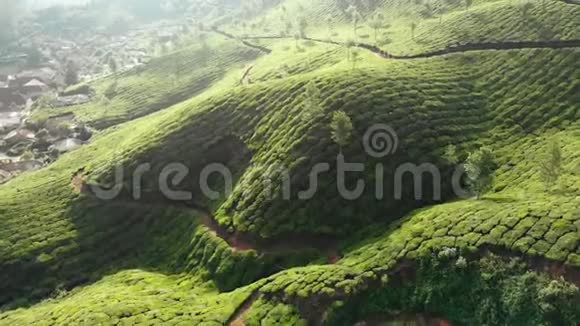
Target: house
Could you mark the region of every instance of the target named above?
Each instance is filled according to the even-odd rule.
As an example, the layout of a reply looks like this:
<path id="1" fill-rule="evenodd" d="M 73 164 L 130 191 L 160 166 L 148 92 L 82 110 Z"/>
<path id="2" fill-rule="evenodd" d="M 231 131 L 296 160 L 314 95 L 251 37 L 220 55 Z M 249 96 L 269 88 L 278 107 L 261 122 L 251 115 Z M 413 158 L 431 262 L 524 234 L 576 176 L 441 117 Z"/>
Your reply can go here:
<path id="1" fill-rule="evenodd" d="M 5 112 L 14 111 L 13 109 L 16 105 L 16 107 L 20 107 L 26 104 L 26 100 L 24 96 L 14 89 L 8 88 L 0 88 L 0 112 Z"/>
<path id="2" fill-rule="evenodd" d="M 26 171 L 42 167 L 42 162 L 35 160 L 12 161 L 7 160 L 0 163 L 0 170 L 11 173 L 12 174 Z"/>
<path id="3" fill-rule="evenodd" d="M 78 139 L 72 138 L 68 138 L 59 141 L 54 144 L 53 147 L 61 153 L 68 152 L 76 149 L 80 147 L 84 144 L 84 142 Z"/>
<path id="4" fill-rule="evenodd" d="M 50 89 L 48 85 L 47 85 L 43 82 L 35 78 L 25 84 L 21 87 L 20 92 L 29 98 L 35 99 L 39 97 L 44 93 Z"/>
<path id="5" fill-rule="evenodd" d="M 18 143 L 24 141 L 33 141 L 35 138 L 35 133 L 27 129 L 19 129 L 11 132 L 5 136 L 4 136 L 3 140 L 9 145 Z"/>
<path id="6" fill-rule="evenodd" d="M 19 85 L 22 86 L 34 79 L 36 79 L 44 84 L 49 85 L 55 82 L 58 76 L 57 71 L 51 68 L 47 67 L 37 69 L 27 70 L 15 75 Z"/>
<path id="7" fill-rule="evenodd" d="M 35 160 L 14 161 L 10 160 L 2 160 L 0 163 L 0 183 L 3 183 L 15 176 L 26 171 L 38 169 L 43 166 L 42 162 Z"/>
<path id="8" fill-rule="evenodd" d="M 90 98 L 88 95 L 82 94 L 75 94 L 77 95 L 61 96 L 56 99 L 51 103 L 53 107 L 61 107 L 77 105 L 82 104 L 89 102 L 90 102 Z"/>
<path id="9" fill-rule="evenodd" d="M 9 86 L 9 76 L 4 74 L 0 74 L 0 88 L 8 88 Z"/>
<path id="10" fill-rule="evenodd" d="M 19 126 L 21 122 L 22 116 L 22 112 L 18 111 L 14 112 L 0 112 L 0 130 L 6 130 L 6 129 L 10 130 L 15 128 Z"/>
<path id="11" fill-rule="evenodd" d="M 75 116 L 72 112 L 67 112 L 62 114 L 54 116 L 49 117 L 45 124 L 45 127 L 50 130 L 52 129 L 56 129 L 61 123 L 66 122 L 71 122 L 74 120 Z"/>

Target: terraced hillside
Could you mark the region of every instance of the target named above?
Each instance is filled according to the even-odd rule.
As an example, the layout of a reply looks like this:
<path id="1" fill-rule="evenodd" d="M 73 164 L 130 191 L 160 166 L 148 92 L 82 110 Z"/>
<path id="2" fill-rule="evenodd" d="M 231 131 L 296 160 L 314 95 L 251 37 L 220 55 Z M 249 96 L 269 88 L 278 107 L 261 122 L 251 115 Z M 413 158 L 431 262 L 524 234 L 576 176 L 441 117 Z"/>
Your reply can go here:
<path id="1" fill-rule="evenodd" d="M 353 3 L 355 11 L 346 8 L 350 5 L 331 0 L 318 2 L 312 6 L 303 6 L 297 1 L 283 3 L 269 11 L 265 18 L 257 19 L 255 23 L 250 25 L 256 28 L 241 29 L 238 25 L 222 27 L 240 37 L 277 36 L 293 38 L 296 31 L 310 37 L 322 40 L 340 42 L 350 41 L 376 45 L 394 55 L 413 55 L 440 50 L 445 48 L 484 43 L 492 44 L 528 42 L 532 41 L 555 42 L 580 39 L 580 11 L 577 6 L 558 1 L 533 2 L 529 1 L 516 2 L 504 1 L 474 1 L 467 11 L 463 1 L 388 1 L 384 3 L 377 1 Z"/>
<path id="2" fill-rule="evenodd" d="M 217 37 L 199 41 L 193 45 L 153 60 L 148 64 L 126 72 L 120 73 L 88 83 L 94 90 L 91 102 L 75 106 L 52 109 L 48 108 L 38 111 L 33 118 L 39 120 L 72 112 L 78 120 L 85 122 L 99 129 L 125 122 L 163 109 L 183 101 L 203 92 L 218 82 L 223 80 L 224 84 L 237 85 L 239 76 L 230 74 L 242 69 L 245 64 L 259 57 L 260 52 L 254 49 L 243 46 L 235 42 Z"/>
<path id="3" fill-rule="evenodd" d="M 358 323 L 408 322 L 462 325 L 579 325 L 580 305 L 580 50 L 575 47 L 481 50 L 404 59 L 386 58 L 355 44 L 342 45 L 352 32 L 340 1 L 323 1 L 299 9 L 298 2 L 288 0 L 245 23 L 246 30 L 224 25 L 214 26 L 215 56 L 200 69 L 195 46 L 157 59 L 142 69 L 116 76 L 120 91 L 104 115 L 95 114 L 95 103 L 70 109 L 82 119 L 102 127 L 118 124 L 99 133 L 92 143 L 63 156 L 49 167 L 17 177 L 0 188 L 0 325 L 155 325 L 351 325 Z M 418 54 L 455 45 L 462 30 L 468 31 L 468 42 L 577 40 L 579 6 L 553 1 L 531 5 L 525 15 L 509 1 L 476 1 L 465 11 L 460 3 L 446 4 L 444 18 L 421 18 L 413 42 L 405 40 L 404 24 L 426 4 L 407 5 L 391 0 L 367 5 L 364 17 L 384 10 L 395 17 L 388 32 L 393 41 L 380 47 L 392 54 Z M 454 174 L 468 155 L 484 146 L 494 154 L 494 181 L 482 198 L 457 196 Z M 238 38 L 256 21 L 271 22 L 280 15 L 282 4 L 286 13 L 300 12 L 308 21 L 306 36 L 319 37 L 323 43 L 299 38 Z M 370 127 L 386 124 L 392 127 L 390 155 L 374 157 L 365 136 Z M 352 140 L 340 146 L 332 139 L 332 115 L 342 110 L 353 122 Z M 561 163 L 558 181 L 546 187 L 541 166 L 553 145 L 557 143 Z M 424 177 L 419 184 L 409 174 L 398 179 L 397 169 L 409 163 L 434 165 L 441 177 Z M 231 191 L 217 172 L 206 181 L 214 196 L 200 185 L 207 165 L 231 172 Z M 183 70 L 173 87 L 165 84 L 152 94 L 149 87 L 173 78 L 163 73 L 177 62 Z M 340 159 L 363 165 L 362 171 L 337 178 Z M 334 44 L 315 34 L 324 31 L 325 16 L 335 17 Z M 341 181 L 352 191 L 359 181 L 367 185 L 359 195 L 347 199 L 339 189 Z M 308 193 L 317 166 L 327 166 L 317 174 L 317 191 Z M 383 198 L 377 198 L 376 184 L 384 179 Z M 95 82 L 98 94 L 111 81 Z M 455 158 L 449 158 L 449 144 L 455 149 Z M 540 28 L 554 32 L 546 39 Z M 188 168 L 180 178 L 179 163 Z M 188 197 L 174 191 L 191 191 Z"/>

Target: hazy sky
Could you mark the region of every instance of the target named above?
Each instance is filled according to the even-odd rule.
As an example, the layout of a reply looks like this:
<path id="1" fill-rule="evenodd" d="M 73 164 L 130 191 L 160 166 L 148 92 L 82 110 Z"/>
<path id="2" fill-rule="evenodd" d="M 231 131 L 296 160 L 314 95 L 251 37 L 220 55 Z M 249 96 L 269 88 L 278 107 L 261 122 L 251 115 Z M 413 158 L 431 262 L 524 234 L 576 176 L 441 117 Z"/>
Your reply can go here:
<path id="1" fill-rule="evenodd" d="M 32 7 L 37 8 L 41 8 L 50 6 L 58 4 L 66 5 L 77 4 L 83 4 L 89 2 L 89 0 L 27 0 L 27 1 Z"/>

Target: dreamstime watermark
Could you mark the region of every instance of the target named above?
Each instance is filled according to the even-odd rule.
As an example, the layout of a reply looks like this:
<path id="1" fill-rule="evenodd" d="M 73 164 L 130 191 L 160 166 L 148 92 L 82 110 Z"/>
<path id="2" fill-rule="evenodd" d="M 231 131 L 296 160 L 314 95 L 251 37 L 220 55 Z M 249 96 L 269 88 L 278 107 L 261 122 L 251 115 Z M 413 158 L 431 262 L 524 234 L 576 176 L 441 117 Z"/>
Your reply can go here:
<path id="1" fill-rule="evenodd" d="M 402 200 L 405 194 L 405 178 L 412 178 L 413 199 L 438 201 L 442 199 L 442 174 L 437 165 L 430 163 L 420 163 L 404 162 L 387 171 L 382 161 L 388 156 L 396 154 L 400 145 L 397 133 L 391 126 L 384 124 L 376 124 L 368 128 L 363 137 L 363 147 L 366 154 L 379 162 L 369 169 L 368 162 L 348 162 L 343 154 L 339 153 L 332 165 L 328 162 L 321 162 L 314 165 L 308 173 L 308 188 L 296 192 L 292 191 L 292 175 L 287 167 L 279 163 L 262 166 L 255 165 L 249 167 L 245 181 L 260 182 L 263 194 L 268 198 L 280 198 L 284 200 L 308 200 L 313 198 L 320 189 L 319 185 L 322 175 L 332 173 L 338 194 L 345 200 L 357 200 L 363 196 L 368 185 L 361 174 L 369 175 L 372 168 L 374 197 L 377 201 L 385 199 L 386 186 L 390 186 L 388 193 L 392 195 L 394 200 Z M 113 187 L 105 187 L 98 185 L 89 185 L 90 190 L 98 199 L 111 200 L 117 197 L 125 190 L 136 200 L 143 199 L 143 182 L 147 174 L 153 174 L 151 163 L 144 163 L 137 166 L 131 173 L 131 183 L 128 188 L 125 183 L 125 170 L 121 165 L 115 168 Z M 210 200 L 228 197 L 234 190 L 234 177 L 232 172 L 226 165 L 219 163 L 211 163 L 202 168 L 195 179 L 198 184 L 197 191 Z M 192 189 L 186 191 L 182 187 L 191 176 L 189 167 L 184 164 L 175 162 L 164 165 L 157 173 L 156 179 L 158 192 L 165 198 L 172 201 L 190 201 L 194 196 Z M 466 172 L 462 164 L 453 169 L 450 180 L 450 186 L 455 196 L 462 198 L 470 197 L 473 193 L 464 188 L 462 180 Z M 212 189 L 210 178 L 217 178 L 223 182 L 218 189 Z M 393 183 L 387 185 L 385 181 L 388 174 Z M 432 187 L 428 193 L 424 191 L 425 184 Z"/>

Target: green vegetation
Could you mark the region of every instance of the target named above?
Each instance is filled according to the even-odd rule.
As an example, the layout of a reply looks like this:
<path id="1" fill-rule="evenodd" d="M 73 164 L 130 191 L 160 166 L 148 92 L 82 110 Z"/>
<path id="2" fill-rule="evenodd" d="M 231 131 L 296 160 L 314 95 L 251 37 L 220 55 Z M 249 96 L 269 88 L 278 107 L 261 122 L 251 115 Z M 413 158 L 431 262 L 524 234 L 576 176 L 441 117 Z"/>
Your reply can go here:
<path id="1" fill-rule="evenodd" d="M 540 177 L 547 190 L 556 183 L 558 179 L 561 172 L 561 164 L 562 156 L 559 144 L 555 140 L 549 144 L 548 151 L 545 156 L 540 158 L 541 160 L 539 163 L 540 173 Z"/>
<path id="2" fill-rule="evenodd" d="M 474 152 L 469 154 L 464 166 L 467 176 L 467 181 L 472 191 L 476 193 L 478 200 L 484 192 L 489 190 L 492 184 L 493 180 L 494 160 L 492 151 L 488 147 L 483 147 Z"/>
<path id="3" fill-rule="evenodd" d="M 343 147 L 347 146 L 351 142 L 353 127 L 351 120 L 345 112 L 341 111 L 337 111 L 333 113 L 332 120 L 330 126 L 331 127 L 332 139 L 340 147 L 341 153 Z"/>
<path id="4" fill-rule="evenodd" d="M 131 324 L 275 325 L 346 324 L 378 316 L 388 322 L 407 315 L 427 315 L 467 325 L 575 325 L 580 317 L 577 277 L 580 269 L 580 157 L 579 90 L 580 52 L 577 48 L 536 48 L 474 51 L 416 59 L 392 59 L 359 45 L 377 43 L 391 54 L 415 54 L 468 43 L 577 40 L 580 6 L 552 0 L 523 7 L 507 1 L 355 2 L 320 0 L 308 4 L 287 0 L 275 5 L 267 0 L 259 10 L 249 4 L 223 12 L 220 19 L 196 22 L 197 37 L 180 39 L 182 46 L 129 71 L 121 71 L 112 60 L 107 63 L 113 75 L 71 87 L 70 92 L 88 86 L 96 92 L 89 103 L 63 108 L 51 108 L 47 97 L 31 113 L 38 140 L 56 133 L 63 137 L 74 131 L 66 121 L 49 128 L 47 119 L 67 112 L 99 130 L 89 144 L 63 155 L 47 167 L 23 174 L 0 186 L 0 325 Z M 383 158 L 369 157 L 362 143 L 369 127 L 386 123 L 397 133 L 398 150 Z M 350 200 L 341 197 L 337 188 L 336 154 L 340 152 L 351 162 L 364 163 L 364 172 L 349 174 L 344 182 L 349 187 L 363 181 L 366 186 L 360 197 Z M 185 163 L 189 174 L 171 189 L 192 191 L 192 201 L 169 201 L 158 178 L 169 163 Z M 202 170 L 210 163 L 224 164 L 234 177 L 231 194 L 220 176 L 209 178 L 208 185 L 220 194 L 212 199 L 202 195 L 199 180 Z M 416 199 L 418 184 L 409 173 L 396 181 L 396 170 L 404 164 L 431 164 L 439 168 L 440 180 L 428 175 L 421 180 L 422 198 Z M 317 176 L 318 189 L 307 201 L 298 198 L 310 188 L 313 167 L 326 162 L 331 168 Z M 119 180 L 121 194 L 110 201 L 99 199 L 90 186 L 110 188 Z M 384 169 L 384 199 L 376 198 L 378 164 Z M 143 175 L 136 201 L 134 172 L 145 163 L 151 166 Z M 457 198 L 454 187 L 471 189 L 479 198 Z M 396 182 L 402 187 L 402 199 L 394 199 Z M 465 177 L 456 179 L 456 167 L 465 167 Z M 117 166 L 122 167 L 123 176 L 116 181 Z M 440 200 L 432 192 L 440 185 Z"/>
<path id="5" fill-rule="evenodd" d="M 400 311 L 420 313 L 443 317 L 453 324 L 486 325 L 575 325 L 580 318 L 579 311 L 576 306 L 580 301 L 580 293 L 577 287 L 560 279 L 551 280 L 544 275 L 530 271 L 529 266 L 517 259 L 506 260 L 496 256 L 485 257 L 480 260 L 468 262 L 454 250 L 446 249 L 436 257 L 432 256 L 423 258 L 420 262 L 413 280 L 407 283 L 398 284 L 380 289 L 370 289 L 362 296 L 362 300 L 336 308 L 329 324 L 338 325 L 349 325 L 367 316 L 383 316 L 394 319 Z"/>
<path id="6" fill-rule="evenodd" d="M 89 103 L 71 107 L 42 110 L 35 112 L 34 118 L 49 117 L 72 111 L 80 121 L 86 122 L 98 128 L 104 128 L 137 118 L 165 108 L 186 100 L 206 90 L 222 79 L 225 85 L 235 85 L 233 80 L 227 80 L 226 76 L 231 70 L 235 71 L 243 67 L 244 63 L 257 58 L 259 53 L 253 49 L 242 46 L 230 41 L 215 39 L 215 51 L 210 52 L 201 45 L 194 45 L 170 54 L 162 58 L 156 58 L 146 66 L 88 83 L 97 93 Z M 100 100 L 104 97 L 109 100 L 105 103 Z"/>

